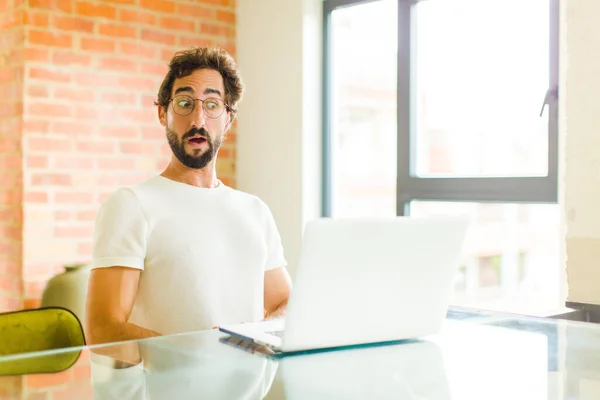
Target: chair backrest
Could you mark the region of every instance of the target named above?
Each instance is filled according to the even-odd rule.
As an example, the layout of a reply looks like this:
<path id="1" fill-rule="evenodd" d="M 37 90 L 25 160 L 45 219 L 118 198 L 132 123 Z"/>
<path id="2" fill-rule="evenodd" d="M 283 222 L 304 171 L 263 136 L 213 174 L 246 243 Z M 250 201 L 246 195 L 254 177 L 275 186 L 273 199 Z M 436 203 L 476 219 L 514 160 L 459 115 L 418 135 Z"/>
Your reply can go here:
<path id="1" fill-rule="evenodd" d="M 0 313 L 0 375 L 22 375 L 22 374 L 59 372 L 68 368 L 76 362 L 79 357 L 80 351 L 69 351 L 50 355 L 41 353 L 31 357 L 13 358 L 15 357 L 4 357 L 35 352 L 85 346 L 85 338 L 82 326 L 76 315 L 67 309 L 56 307 L 43 308 L 3 313 Z"/>

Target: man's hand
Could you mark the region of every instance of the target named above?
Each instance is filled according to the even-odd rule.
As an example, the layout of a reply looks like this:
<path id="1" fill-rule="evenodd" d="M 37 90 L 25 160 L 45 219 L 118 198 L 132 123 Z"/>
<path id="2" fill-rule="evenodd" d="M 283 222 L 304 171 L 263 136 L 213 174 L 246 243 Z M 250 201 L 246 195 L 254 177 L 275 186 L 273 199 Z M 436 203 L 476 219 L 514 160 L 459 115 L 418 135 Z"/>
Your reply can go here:
<path id="1" fill-rule="evenodd" d="M 264 301 L 265 319 L 273 319 L 285 316 L 286 309 L 289 297 L 292 287 L 291 279 L 285 267 L 279 267 L 265 272 L 264 285 Z"/>

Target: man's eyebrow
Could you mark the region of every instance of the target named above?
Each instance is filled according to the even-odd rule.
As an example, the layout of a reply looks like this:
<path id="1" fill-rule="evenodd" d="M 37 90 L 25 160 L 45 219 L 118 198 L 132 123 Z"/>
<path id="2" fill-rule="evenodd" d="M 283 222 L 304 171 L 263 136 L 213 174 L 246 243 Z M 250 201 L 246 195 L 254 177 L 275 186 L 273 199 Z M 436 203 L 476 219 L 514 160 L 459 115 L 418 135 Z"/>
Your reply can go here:
<path id="1" fill-rule="evenodd" d="M 195 93 L 195 91 L 192 87 L 188 86 L 183 86 L 185 87 L 180 87 L 175 90 L 174 95 L 175 95 L 182 92 L 188 92 Z"/>
<path id="2" fill-rule="evenodd" d="M 212 88 L 208 88 L 204 90 L 204 94 L 206 95 L 211 94 L 219 94 L 217 95 L 222 96 L 221 92 L 219 90 Z"/>

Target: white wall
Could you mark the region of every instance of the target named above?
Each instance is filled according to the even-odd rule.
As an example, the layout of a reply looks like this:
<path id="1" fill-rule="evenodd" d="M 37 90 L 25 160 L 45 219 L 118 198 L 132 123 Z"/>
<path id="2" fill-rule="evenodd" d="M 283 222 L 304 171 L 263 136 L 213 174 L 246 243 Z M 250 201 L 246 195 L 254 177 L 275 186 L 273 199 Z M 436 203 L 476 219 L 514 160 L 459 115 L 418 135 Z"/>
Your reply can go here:
<path id="1" fill-rule="evenodd" d="M 561 51 L 562 85 L 559 89 L 561 98 L 561 131 L 564 141 L 562 161 L 564 166 L 564 179 L 562 183 L 566 226 L 566 247 L 568 288 L 568 301 L 600 304 L 600 102 L 599 98 L 600 92 L 600 0 L 562 0 L 562 46 Z"/>
<path id="2" fill-rule="evenodd" d="M 304 226 L 307 221 L 320 216 L 321 160 L 321 63 L 321 22 L 322 4 L 320 0 L 238 0 L 237 19 L 237 59 L 246 87 L 246 92 L 241 104 L 238 122 L 236 179 L 238 189 L 257 195 L 271 208 L 280 231 L 292 275 L 295 271 Z"/>

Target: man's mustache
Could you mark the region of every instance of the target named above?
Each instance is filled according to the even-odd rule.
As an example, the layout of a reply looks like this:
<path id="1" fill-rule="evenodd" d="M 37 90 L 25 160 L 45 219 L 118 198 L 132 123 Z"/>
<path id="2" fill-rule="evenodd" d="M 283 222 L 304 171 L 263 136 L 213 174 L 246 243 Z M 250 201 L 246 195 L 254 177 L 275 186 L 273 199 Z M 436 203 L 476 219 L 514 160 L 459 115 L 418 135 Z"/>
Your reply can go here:
<path id="1" fill-rule="evenodd" d="M 203 128 L 197 129 L 199 128 L 193 128 L 185 134 L 183 135 L 182 139 L 188 139 L 186 138 L 192 137 L 196 135 L 200 135 L 202 136 L 208 141 L 209 136 L 207 131 Z"/>

